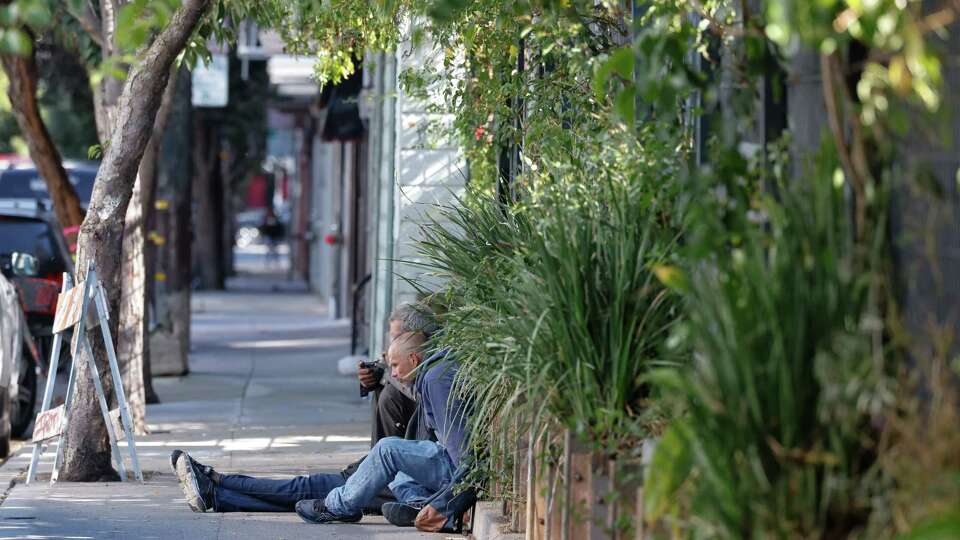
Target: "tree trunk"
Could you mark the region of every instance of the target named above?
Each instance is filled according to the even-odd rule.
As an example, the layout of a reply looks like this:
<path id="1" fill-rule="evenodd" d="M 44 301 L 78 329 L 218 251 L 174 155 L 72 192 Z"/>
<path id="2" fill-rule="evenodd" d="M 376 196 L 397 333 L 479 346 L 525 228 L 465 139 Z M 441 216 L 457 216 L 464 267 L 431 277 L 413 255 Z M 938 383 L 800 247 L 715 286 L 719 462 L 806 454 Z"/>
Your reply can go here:
<path id="1" fill-rule="evenodd" d="M 88 211 L 81 227 L 78 254 L 78 274 L 84 280 L 88 262 L 94 262 L 100 279 L 107 291 L 108 303 L 112 313 L 119 313 L 122 240 L 124 221 L 142 155 L 152 134 L 154 122 L 174 59 L 181 52 L 201 17 L 209 6 L 210 0 L 184 0 L 163 30 L 159 32 L 138 63 L 133 66 L 125 82 L 117 105 L 113 131 L 98 173 Z M 65 447 L 61 478 L 68 481 L 93 481 L 117 476 L 112 468 L 110 447 L 88 366 L 91 360 L 81 346 L 78 353 L 75 391 L 69 427 L 61 443 Z M 95 358 L 98 362 L 106 357 L 103 344 L 97 339 L 92 339 Z M 116 329 L 118 317 L 112 317 L 109 324 Z"/>
<path id="2" fill-rule="evenodd" d="M 126 213 L 123 236 L 123 247 L 121 291 L 117 353 L 119 366 L 136 435 L 144 435 L 148 433 L 146 422 L 146 393 L 144 385 L 144 364 L 150 352 L 149 342 L 146 338 L 147 326 L 147 279 L 145 258 L 146 254 L 146 223 L 154 200 L 158 153 L 168 116 L 171 109 L 178 71 L 174 69 L 171 73 L 157 114 L 152 133 L 141 160 L 137 178 Z"/>
<path id="3" fill-rule="evenodd" d="M 108 144 L 113 129 L 113 125 L 116 115 L 116 109 L 123 86 L 122 82 L 108 73 L 101 78 L 99 83 L 94 86 L 94 104 L 95 118 L 98 136 L 102 145 Z M 128 0 L 100 0 L 101 21 L 102 53 L 104 60 L 110 59 L 117 54 L 118 48 L 116 44 L 117 18 L 120 8 Z"/>
<path id="4" fill-rule="evenodd" d="M 161 157 L 158 168 L 157 203 L 151 219 L 151 227 L 155 232 L 158 241 L 149 247 L 148 273 L 153 305 L 150 335 L 150 368 L 156 375 L 183 375 L 189 371 L 188 361 L 191 312 L 190 301 L 192 270 L 192 231 L 191 224 L 193 163 L 192 152 L 192 137 L 191 76 L 185 67 L 178 78 L 176 92 L 166 131 L 161 146 Z"/>
<path id="5" fill-rule="evenodd" d="M 220 156 L 221 143 L 217 127 L 201 115 L 197 113 L 194 124 L 194 156 L 195 164 L 194 195 L 198 205 L 196 228 L 196 247 L 195 251 L 196 263 L 202 289 L 224 289 L 225 271 L 223 263 L 224 196 L 222 171 Z"/>
<path id="6" fill-rule="evenodd" d="M 62 165 L 61 157 L 49 134 L 42 119 L 37 101 L 37 71 L 34 52 L 26 56 L 6 54 L 0 55 L 3 67 L 9 81 L 8 94 L 17 123 L 26 140 L 30 155 L 38 171 L 45 181 L 60 225 L 67 231 L 67 240 L 70 246 L 76 246 L 77 232 L 75 228 L 83 221 L 83 212 L 79 198 Z"/>

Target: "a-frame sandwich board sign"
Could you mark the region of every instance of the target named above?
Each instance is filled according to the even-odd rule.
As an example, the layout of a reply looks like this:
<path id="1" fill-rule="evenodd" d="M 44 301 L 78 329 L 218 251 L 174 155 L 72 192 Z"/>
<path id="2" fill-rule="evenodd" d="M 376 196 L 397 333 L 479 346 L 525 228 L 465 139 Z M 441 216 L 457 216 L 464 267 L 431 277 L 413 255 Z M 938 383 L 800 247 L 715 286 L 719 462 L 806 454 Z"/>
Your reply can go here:
<path id="1" fill-rule="evenodd" d="M 90 359 L 88 366 L 108 433 L 116 465 L 122 481 L 128 480 L 123 457 L 119 449 L 113 417 L 117 415 L 109 410 L 91 345 L 87 334 L 88 326 L 99 326 L 105 344 L 121 422 L 136 479 L 142 483 L 143 479 L 137 455 L 132 424 L 108 322 L 109 316 L 105 294 L 102 284 L 98 281 L 94 263 L 89 263 L 85 280 L 73 286 L 70 274 L 64 273 L 63 287 L 58 299 L 53 329 L 54 337 L 45 389 L 40 412 L 36 418 L 33 436 L 34 447 L 26 481 L 27 485 L 34 480 L 43 445 L 46 441 L 61 437 L 69 425 L 69 413 L 76 384 L 77 364 L 80 359 Z M 72 359 L 67 388 L 65 403 L 56 408 L 50 409 L 64 334 L 71 327 L 75 332 L 71 354 Z M 50 484 L 56 482 L 63 457 L 62 439 L 58 447 Z M 84 347 L 87 355 L 77 354 L 77 347 Z M 91 306 L 97 314 L 95 319 L 89 316 Z"/>

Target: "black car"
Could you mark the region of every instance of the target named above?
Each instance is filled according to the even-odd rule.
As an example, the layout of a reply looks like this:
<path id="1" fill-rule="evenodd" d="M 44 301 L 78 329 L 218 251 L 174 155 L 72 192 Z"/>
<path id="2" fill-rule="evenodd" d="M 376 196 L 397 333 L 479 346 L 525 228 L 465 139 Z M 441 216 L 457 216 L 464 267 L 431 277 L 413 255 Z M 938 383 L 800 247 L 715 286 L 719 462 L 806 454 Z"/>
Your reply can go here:
<path id="1" fill-rule="evenodd" d="M 17 289 L 29 332 L 36 349 L 37 365 L 43 369 L 52 349 L 52 327 L 64 273 L 73 274 L 73 261 L 56 218 L 38 202 L 0 201 L 0 268 Z M 11 416 L 12 431 L 15 437 L 25 432 L 32 418 L 36 392 L 36 370 L 20 370 L 20 405 Z M 13 275 L 7 270 L 15 253 L 31 254 L 37 261 L 31 275 Z"/>
<path id="2" fill-rule="evenodd" d="M 0 256 L 8 255 L 14 252 L 28 253 L 34 256 L 38 263 L 38 277 L 61 284 L 63 272 L 73 273 L 73 262 L 59 224 L 52 212 L 46 209 L 45 205 L 32 202 L 9 201 L 0 199 Z"/>
<path id="3" fill-rule="evenodd" d="M 45 181 L 34 165 L 14 165 L 0 171 L 0 200 L 7 201 L 39 201 L 50 208 L 51 202 Z M 86 208 L 91 198 L 94 182 L 99 166 L 98 162 L 65 160 L 63 164 L 68 176 L 69 180 L 77 192 L 82 207 Z"/>

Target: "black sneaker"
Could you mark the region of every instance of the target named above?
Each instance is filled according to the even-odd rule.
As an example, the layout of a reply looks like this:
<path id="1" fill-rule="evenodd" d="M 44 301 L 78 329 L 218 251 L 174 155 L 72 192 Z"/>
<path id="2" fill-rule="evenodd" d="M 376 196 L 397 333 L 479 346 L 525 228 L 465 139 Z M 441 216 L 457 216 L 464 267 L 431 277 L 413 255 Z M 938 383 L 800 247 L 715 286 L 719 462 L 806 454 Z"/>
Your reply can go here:
<path id="1" fill-rule="evenodd" d="M 213 508 L 214 494 L 214 486 L 207 473 L 213 471 L 211 467 L 201 465 L 193 460 L 186 452 L 177 449 L 171 453 L 170 461 L 185 496 L 187 503 L 194 512 L 205 512 Z"/>
<path id="2" fill-rule="evenodd" d="M 397 502 L 390 502 L 382 505 L 381 510 L 384 517 L 392 524 L 399 527 L 413 527 L 417 516 L 422 508 L 408 504 Z"/>
<path id="3" fill-rule="evenodd" d="M 319 524 L 335 522 L 354 523 L 359 522 L 362 518 L 362 513 L 358 513 L 350 515 L 339 515 L 328 511 L 322 499 L 307 499 L 297 502 L 295 507 L 296 513 L 306 522 Z"/>

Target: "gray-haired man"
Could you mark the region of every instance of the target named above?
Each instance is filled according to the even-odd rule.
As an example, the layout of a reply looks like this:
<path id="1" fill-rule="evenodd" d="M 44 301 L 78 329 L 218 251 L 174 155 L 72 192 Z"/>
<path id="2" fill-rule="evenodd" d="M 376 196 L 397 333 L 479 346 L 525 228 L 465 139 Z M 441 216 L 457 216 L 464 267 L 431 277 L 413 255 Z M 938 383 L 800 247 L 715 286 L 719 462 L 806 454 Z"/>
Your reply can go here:
<path id="1" fill-rule="evenodd" d="M 378 391 L 374 443 L 383 438 L 392 436 L 405 437 L 409 423 L 414 414 L 416 403 L 410 396 L 413 392 L 404 388 L 404 382 L 392 380 L 382 361 L 376 368 L 368 368 L 361 365 L 358 371 L 358 377 L 363 388 L 369 391 Z M 408 333 L 421 333 L 429 338 L 438 328 L 431 310 L 421 303 L 406 303 L 399 306 L 391 313 L 389 321 L 389 336 L 391 342 L 399 336 Z"/>

